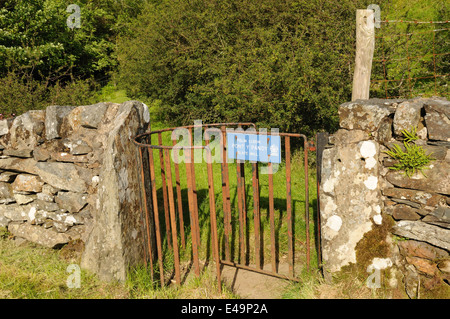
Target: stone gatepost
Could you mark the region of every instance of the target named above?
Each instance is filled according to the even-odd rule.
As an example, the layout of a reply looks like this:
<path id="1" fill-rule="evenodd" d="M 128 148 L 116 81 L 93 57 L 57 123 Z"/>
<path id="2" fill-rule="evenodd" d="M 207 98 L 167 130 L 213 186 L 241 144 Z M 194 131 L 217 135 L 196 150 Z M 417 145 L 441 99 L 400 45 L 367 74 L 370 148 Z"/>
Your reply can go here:
<path id="1" fill-rule="evenodd" d="M 323 151 L 322 172 L 320 192 L 320 200 L 322 255 L 324 275 L 326 279 L 330 279 L 330 274 L 339 271 L 342 267 L 356 262 L 356 246 L 375 225 L 381 225 L 383 221 L 381 213 L 383 203 L 381 195 L 381 185 L 383 181 L 379 178 L 380 165 L 378 160 L 380 151 L 380 145 L 375 137 L 374 133 L 383 123 L 388 115 L 392 113 L 391 105 L 382 100 L 371 100 L 370 103 L 351 102 L 342 104 L 339 108 L 340 124 L 341 128 L 329 138 L 330 147 Z"/>

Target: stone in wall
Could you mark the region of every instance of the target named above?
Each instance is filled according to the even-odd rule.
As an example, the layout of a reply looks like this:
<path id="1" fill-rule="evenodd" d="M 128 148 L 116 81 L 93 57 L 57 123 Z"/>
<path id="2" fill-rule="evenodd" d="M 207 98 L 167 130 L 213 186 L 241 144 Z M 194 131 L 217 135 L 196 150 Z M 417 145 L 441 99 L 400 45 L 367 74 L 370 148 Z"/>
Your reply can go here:
<path id="1" fill-rule="evenodd" d="M 416 240 L 427 242 L 433 245 L 444 249 L 450 252 L 450 229 L 445 229 L 440 227 L 436 227 L 422 221 L 414 221 L 402 220 L 397 223 L 393 228 L 393 234 Z"/>
<path id="2" fill-rule="evenodd" d="M 378 168 L 379 164 L 377 160 L 379 149 L 378 143 L 373 140 L 368 140 L 367 134 L 360 134 L 358 130 L 352 138 L 352 131 L 347 131 L 345 139 L 339 135 L 333 140 L 335 147 L 324 150 L 322 166 L 322 178 L 320 188 L 320 203 L 322 230 L 322 256 L 327 273 L 339 271 L 341 267 L 356 262 L 356 245 L 373 226 L 382 223 L 381 211 L 382 203 L 379 191 Z"/>
<path id="3" fill-rule="evenodd" d="M 40 178 L 53 187 L 69 191 L 78 192 L 82 193 L 87 191 L 87 186 L 84 180 L 82 180 L 80 176 L 78 167 L 75 165 L 70 163 L 56 162 L 38 162 L 35 166 L 35 171 L 40 177 Z"/>
<path id="4" fill-rule="evenodd" d="M 450 229 L 450 207 L 446 206 L 439 206 L 436 208 L 431 212 L 426 215 L 422 220 L 423 221 L 427 223 L 439 226 L 445 228 Z"/>
<path id="5" fill-rule="evenodd" d="M 36 227 L 28 223 L 10 223 L 8 226 L 8 230 L 13 234 L 18 237 L 20 237 L 32 242 L 51 248 L 56 248 L 65 244 L 69 242 L 73 238 L 69 235 L 64 233 L 58 232 L 53 229 L 47 229 L 43 227 Z"/>
<path id="6" fill-rule="evenodd" d="M 45 126 L 46 138 L 47 140 L 51 140 L 56 138 L 60 138 L 60 131 L 63 119 L 76 107 L 72 106 L 63 106 L 53 105 L 46 108 Z"/>
<path id="7" fill-rule="evenodd" d="M 12 187 L 10 183 L 0 182 L 0 204 L 7 204 L 15 202 L 14 193 L 13 195 Z"/>
<path id="8" fill-rule="evenodd" d="M 438 140 L 443 141 L 450 142 L 449 132 L 450 122 L 450 102 L 446 100 L 427 100 L 424 107 L 426 112 L 425 119 L 426 124 L 428 133 L 428 138 L 432 140 Z"/>
<path id="9" fill-rule="evenodd" d="M 9 127 L 8 120 L 4 119 L 5 120 L 0 120 L 0 136 L 1 136 L 5 135 L 9 133 Z"/>
<path id="10" fill-rule="evenodd" d="M 421 111 L 423 104 L 418 101 L 404 101 L 397 106 L 394 117 L 393 122 L 393 127 L 395 135 L 402 136 L 402 131 L 405 130 L 410 131 L 412 127 L 417 127 L 420 121 Z"/>
<path id="11" fill-rule="evenodd" d="M 394 112 L 396 110 L 392 107 L 400 101 L 398 100 L 370 99 L 372 100 L 358 100 L 341 104 L 338 110 L 340 122 L 340 127 L 345 129 L 352 130 L 356 129 L 368 132 L 376 131 L 379 127 L 383 119 Z"/>
<path id="12" fill-rule="evenodd" d="M 45 110 L 32 110 L 34 111 L 29 111 L 15 118 L 10 129 L 10 144 L 13 149 L 33 149 L 40 141 L 44 132 Z"/>
<path id="13" fill-rule="evenodd" d="M 136 148 L 131 139 L 145 129 L 150 120 L 147 107 L 143 103 L 130 101 L 123 103 L 116 110 L 116 115 L 111 113 L 107 115 L 115 118 L 114 122 L 100 124 L 98 128 L 104 140 L 101 141 L 108 151 L 104 154 L 103 163 L 99 176 L 98 195 L 100 205 L 99 209 L 101 213 L 94 220 L 93 228 L 86 245 L 82 260 L 82 267 L 89 269 L 99 274 L 100 278 L 108 280 L 114 279 L 119 280 L 125 280 L 128 266 L 135 264 L 144 257 L 143 232 L 143 227 L 140 214 L 140 191 Z"/>
<path id="14" fill-rule="evenodd" d="M 410 178 L 401 173 L 403 172 L 393 171 L 389 172 L 386 176 L 387 181 L 396 186 L 403 188 L 436 193 L 450 195 L 450 163 L 447 161 L 434 161 L 430 164 L 428 169 L 424 170 L 425 176 L 419 171 Z"/>

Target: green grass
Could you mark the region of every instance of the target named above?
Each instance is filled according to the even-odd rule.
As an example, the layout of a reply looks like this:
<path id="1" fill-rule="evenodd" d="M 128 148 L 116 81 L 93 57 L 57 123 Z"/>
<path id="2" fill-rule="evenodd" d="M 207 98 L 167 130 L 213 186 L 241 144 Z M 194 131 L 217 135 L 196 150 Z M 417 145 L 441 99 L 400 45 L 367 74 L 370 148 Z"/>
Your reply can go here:
<path id="1" fill-rule="evenodd" d="M 43 247 L 29 243 L 23 243 L 19 244 L 3 235 L 0 239 L 0 299 L 113 299 L 124 298 L 141 299 L 145 298 L 156 299 L 189 298 L 221 298 L 232 299 L 238 297 L 224 287 L 221 295 L 218 294 L 217 283 L 215 278 L 210 271 L 204 271 L 199 278 L 189 278 L 182 287 L 171 286 L 160 288 L 152 278 L 148 268 L 142 267 L 136 267 L 130 270 L 125 283 L 113 282 L 108 283 L 100 281 L 96 275 L 82 269 L 80 279 L 80 288 L 68 288 L 67 281 L 71 273 L 67 272 L 68 266 L 74 263 L 79 265 L 79 260 L 67 260 L 62 257 L 61 251 Z M 3 228 L 2 233 L 7 234 Z"/>
<path id="2" fill-rule="evenodd" d="M 98 94 L 98 100 L 99 102 L 103 102 L 122 103 L 127 101 L 131 99 L 127 97 L 125 90 L 118 90 L 113 84 L 109 84 L 105 86 L 104 86 Z"/>
<path id="3" fill-rule="evenodd" d="M 23 243 L 19 245 L 5 236 L 6 232 L 2 230 L 3 235 L 0 239 L 0 298 L 27 299 L 62 299 L 85 298 L 122 298 L 127 297 L 128 293 L 119 283 L 105 283 L 98 280 L 96 276 L 84 270 L 80 273 L 81 284 L 80 288 L 68 288 L 67 281 L 71 273 L 67 272 L 67 267 L 73 263 L 78 263 L 74 260 L 64 260 L 61 256 L 60 251 L 47 248 L 29 243 Z"/>

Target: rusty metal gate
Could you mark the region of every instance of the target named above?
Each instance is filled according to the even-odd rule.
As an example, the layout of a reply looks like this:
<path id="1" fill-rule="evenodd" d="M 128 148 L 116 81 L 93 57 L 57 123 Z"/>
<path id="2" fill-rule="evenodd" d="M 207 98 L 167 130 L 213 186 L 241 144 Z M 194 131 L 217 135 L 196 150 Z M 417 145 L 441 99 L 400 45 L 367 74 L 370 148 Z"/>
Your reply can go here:
<path id="1" fill-rule="evenodd" d="M 220 123 L 195 125 L 157 130 L 137 135 L 134 140 L 139 154 L 143 216 L 146 238 L 147 257 L 152 275 L 158 271 L 161 287 L 171 280 L 181 285 L 183 271 L 191 266 L 198 277 L 201 272 L 201 263 L 208 260 L 211 252 L 215 263 L 218 286 L 221 291 L 221 266 L 227 265 L 281 278 L 298 281 L 295 267 L 299 260 L 310 269 L 310 222 L 308 168 L 308 152 L 315 149 L 303 134 L 257 131 L 254 123 Z M 238 159 L 238 154 L 229 154 L 227 136 L 229 132 L 250 134 L 267 137 L 267 144 L 272 136 L 279 136 L 285 160 L 282 164 L 282 177 L 284 186 L 274 185 L 274 176 L 278 166 L 269 160 L 265 163 Z M 293 181 L 296 186 L 304 182 L 304 216 L 295 215 L 293 201 L 300 203 L 302 199 L 292 197 Z M 291 160 L 291 140 L 303 147 L 303 168 L 293 167 Z M 296 237 L 296 225 L 304 225 L 304 241 Z M 304 178 L 292 178 L 292 169 L 303 172 Z M 286 202 L 280 203 L 278 190 L 283 188 Z M 279 269 L 281 255 L 284 261 L 284 272 Z M 268 254 L 271 263 L 265 263 Z M 167 271 L 166 263 L 172 264 Z M 187 258 L 190 266 L 184 265 Z M 266 174 L 259 174 L 263 168 Z M 245 181 L 251 178 L 251 185 Z M 200 135 L 201 139 L 196 139 L 195 135 Z M 268 196 L 262 197 L 262 191 Z M 166 273 L 170 273 L 169 281 Z M 154 269 L 157 260 L 158 267 Z"/>

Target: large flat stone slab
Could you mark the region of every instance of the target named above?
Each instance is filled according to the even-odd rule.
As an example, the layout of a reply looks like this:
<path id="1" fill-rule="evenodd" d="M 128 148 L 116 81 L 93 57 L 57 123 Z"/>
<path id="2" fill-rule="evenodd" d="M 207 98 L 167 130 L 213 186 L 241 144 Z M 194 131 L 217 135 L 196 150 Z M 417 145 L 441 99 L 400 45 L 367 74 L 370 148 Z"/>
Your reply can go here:
<path id="1" fill-rule="evenodd" d="M 405 220 L 397 223 L 393 228 L 393 234 L 417 240 L 426 242 L 438 247 L 450 250 L 450 229 L 446 229 L 439 227 L 437 227 L 421 221 L 409 221 Z"/>
<path id="2" fill-rule="evenodd" d="M 15 236 L 20 237 L 32 242 L 48 247 L 53 248 L 66 244 L 71 240 L 71 236 L 65 233 L 61 233 L 57 232 L 52 228 L 47 229 L 43 227 L 35 226 L 28 223 L 10 223 L 8 226 L 8 231 L 12 233 Z"/>
<path id="3" fill-rule="evenodd" d="M 372 100 L 356 100 L 356 101 L 344 103 L 340 105 L 338 110 L 340 121 L 340 127 L 346 129 L 352 130 L 355 129 L 371 132 L 375 131 L 380 125 L 383 119 L 393 112 L 391 108 L 380 101 L 376 103 Z"/>
<path id="4" fill-rule="evenodd" d="M 35 171 L 40 177 L 44 181 L 54 187 L 64 190 L 76 192 L 83 193 L 87 191 L 87 186 L 84 180 L 80 176 L 78 171 L 75 165 L 70 163 L 48 162 L 37 162 L 35 165 Z"/>
<path id="5" fill-rule="evenodd" d="M 434 161 L 429 165 L 429 169 L 424 170 L 425 176 L 419 172 L 415 174 L 410 178 L 397 171 L 391 171 L 386 174 L 386 179 L 394 185 L 399 187 L 437 193 L 441 194 L 450 195 L 450 164 L 446 161 Z"/>

